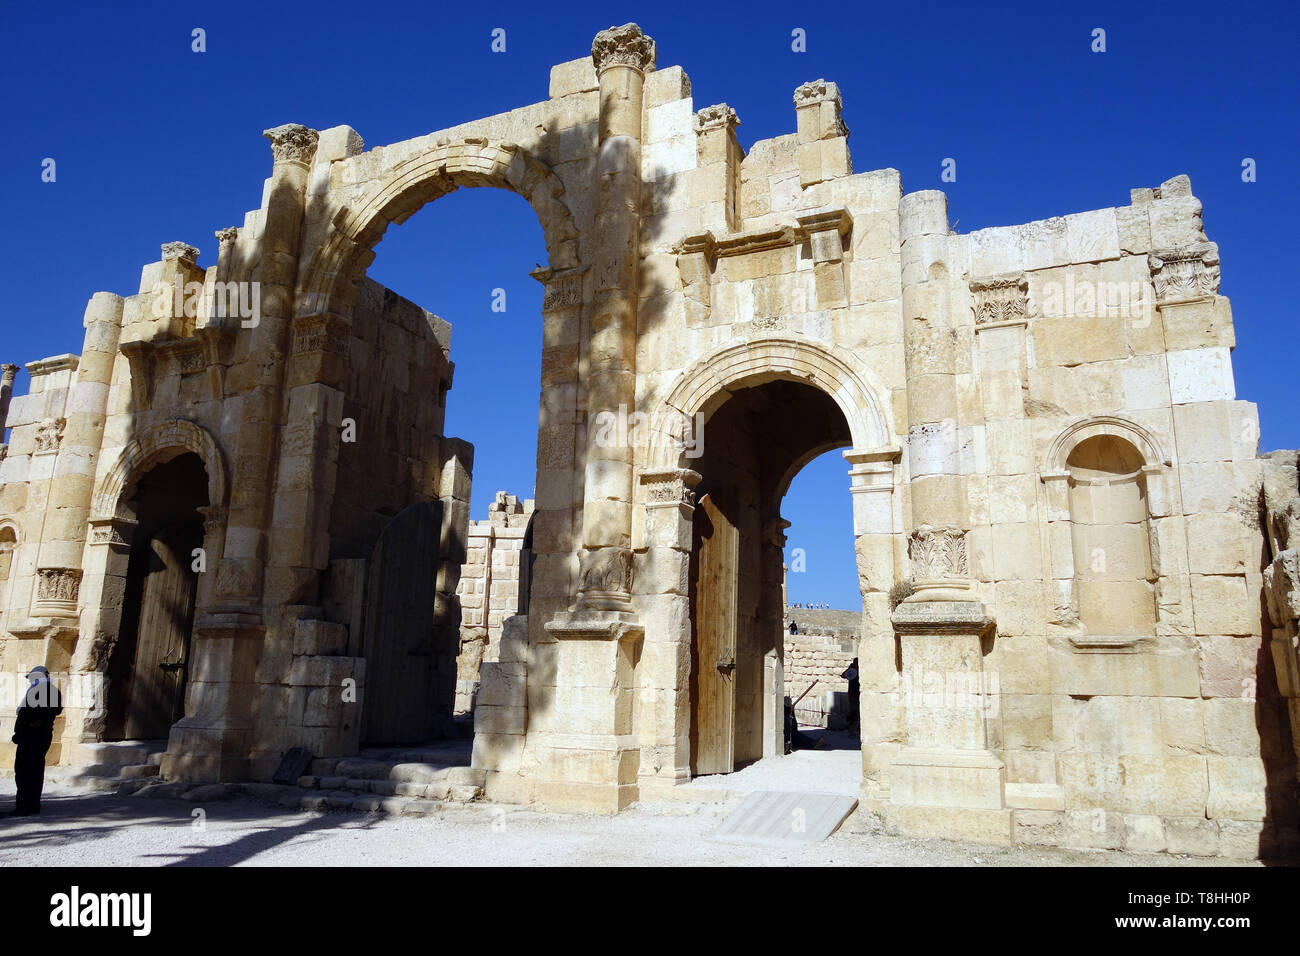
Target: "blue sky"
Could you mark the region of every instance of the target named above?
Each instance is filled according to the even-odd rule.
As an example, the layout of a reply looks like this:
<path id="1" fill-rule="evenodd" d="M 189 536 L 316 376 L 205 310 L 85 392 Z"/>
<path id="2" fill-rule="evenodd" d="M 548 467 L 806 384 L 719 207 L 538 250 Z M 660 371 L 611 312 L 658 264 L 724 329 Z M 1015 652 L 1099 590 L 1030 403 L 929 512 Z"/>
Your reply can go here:
<path id="1" fill-rule="evenodd" d="M 346 122 L 376 146 L 546 98 L 550 65 L 587 54 L 598 29 L 635 19 L 658 42 L 660 66 L 682 64 L 692 80 L 697 107 L 725 101 L 739 112 L 741 145 L 795 129 L 791 92 L 801 82 L 824 77 L 840 84 L 855 169 L 899 168 L 906 189 L 944 188 L 959 232 L 1126 203 L 1129 190 L 1188 173 L 1222 257 L 1222 293 L 1232 298 L 1238 343 L 1234 359 L 1238 397 L 1260 403 L 1263 449 L 1300 446 L 1291 367 L 1297 344 L 1291 297 L 1300 209 L 1295 64 L 1296 8 L 1182 2 L 1166 4 L 625 4 L 343 4 L 323 0 L 310 4 L 10 4 L 0 16 L 0 86 L 7 137 L 0 164 L 9 227 L 0 232 L 5 301 L 0 327 L 0 359 L 19 362 L 80 349 L 84 302 L 96 291 L 135 292 L 141 267 L 170 239 L 198 245 L 204 265 L 215 259 L 214 229 L 241 223 L 244 211 L 258 205 L 271 157 L 261 130 L 292 121 L 321 129 Z M 388 233 L 369 274 L 452 322 L 456 383 L 449 397 L 448 431 L 477 444 L 474 515 L 480 518 L 497 487 L 528 495 L 533 484 L 541 289 L 526 273 L 545 257 L 539 227 L 521 198 L 494 190 L 461 190 Z M 837 451 L 807 466 L 786 498 L 791 548 L 804 547 L 809 570 L 790 577 L 790 599 L 857 607 L 845 463 Z M 941 161 L 957 159 L 957 182 L 940 183 Z M 191 30 L 206 30 L 206 53 L 191 52 Z M 489 309 L 495 287 L 508 293 L 505 314 Z M 1240 163 L 1256 160 L 1258 181 L 1242 183 Z M 506 53 L 491 52 L 491 31 L 506 30 Z M 1090 51 L 1094 28 L 1106 30 L 1106 53 Z M 806 30 L 807 52 L 792 52 L 791 31 Z M 41 182 L 42 159 L 57 162 L 55 183 Z"/>

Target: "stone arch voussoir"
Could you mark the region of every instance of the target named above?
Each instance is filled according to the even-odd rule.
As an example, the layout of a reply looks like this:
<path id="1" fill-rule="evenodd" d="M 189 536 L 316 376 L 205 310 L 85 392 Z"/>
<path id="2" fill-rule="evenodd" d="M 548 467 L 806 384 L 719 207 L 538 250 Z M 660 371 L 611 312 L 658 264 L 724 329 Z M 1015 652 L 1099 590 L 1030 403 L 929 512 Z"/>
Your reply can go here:
<path id="1" fill-rule="evenodd" d="M 348 315 L 352 301 L 346 290 L 360 278 L 374 256 L 372 251 L 390 224 L 403 222 L 426 204 L 461 187 L 495 187 L 518 193 L 533 207 L 543 231 L 550 267 L 560 272 L 578 266 L 577 231 L 570 212 L 563 200 L 564 186 L 553 170 L 519 146 L 478 137 L 469 137 L 436 145 L 386 170 L 367 195 L 340 208 L 332 221 L 327 239 L 307 257 L 308 265 L 301 282 L 297 313 L 304 316 L 329 312 Z"/>
<path id="2" fill-rule="evenodd" d="M 112 467 L 96 487 L 92 503 L 92 521 L 111 519 L 115 516 L 123 492 L 153 466 L 190 452 L 197 454 L 203 461 L 208 480 L 208 496 L 211 507 L 225 505 L 228 486 L 228 475 L 219 447 L 210 432 L 195 423 L 181 419 L 173 419 L 151 427 L 122 447 Z"/>

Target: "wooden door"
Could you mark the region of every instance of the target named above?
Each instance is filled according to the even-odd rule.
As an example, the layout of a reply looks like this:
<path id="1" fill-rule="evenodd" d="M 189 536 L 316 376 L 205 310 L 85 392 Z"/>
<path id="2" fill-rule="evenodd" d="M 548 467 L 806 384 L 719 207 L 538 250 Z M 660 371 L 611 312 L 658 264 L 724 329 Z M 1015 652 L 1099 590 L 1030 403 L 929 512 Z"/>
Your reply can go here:
<path id="1" fill-rule="evenodd" d="M 737 642 L 739 532 L 730 506 L 734 498 L 729 489 L 718 489 L 703 497 L 695 509 L 691 570 L 692 620 L 692 716 L 691 741 L 692 771 L 696 774 L 730 773 L 734 769 L 735 661 Z"/>
<path id="2" fill-rule="evenodd" d="M 362 741 L 368 743 L 399 744 L 424 743 L 432 735 L 434 714 L 431 700 L 435 642 L 435 602 L 442 516 L 442 502 L 432 501 L 407 507 L 386 527 L 372 553 L 367 573 L 362 647 L 367 666 L 362 701 Z"/>
<path id="3" fill-rule="evenodd" d="M 162 528 L 147 542 L 142 558 L 144 563 L 133 666 L 130 678 L 123 733 L 126 739 L 153 740 L 167 737 L 171 726 L 183 715 L 185 684 L 198 578 L 193 569 L 193 549 L 202 545 L 202 527 L 197 525 L 175 525 Z"/>

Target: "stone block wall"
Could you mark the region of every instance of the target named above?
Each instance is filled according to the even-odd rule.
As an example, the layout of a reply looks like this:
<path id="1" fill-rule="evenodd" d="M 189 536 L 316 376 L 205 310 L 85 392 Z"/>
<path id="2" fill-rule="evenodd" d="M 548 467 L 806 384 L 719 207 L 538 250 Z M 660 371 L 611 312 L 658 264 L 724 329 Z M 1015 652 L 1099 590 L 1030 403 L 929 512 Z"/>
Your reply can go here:
<path id="1" fill-rule="evenodd" d="M 848 708 L 849 682 L 841 676 L 857 656 L 862 618 L 862 613 L 842 610 L 793 608 L 787 605 L 784 628 L 784 694 L 794 700 L 816 683 L 795 709 L 801 723 L 825 727 L 842 727 Z M 799 633 L 791 635 L 789 628 L 791 622 L 797 623 Z"/>
<path id="2" fill-rule="evenodd" d="M 469 522 L 467 556 L 456 591 L 461 616 L 455 713 L 460 714 L 472 711 L 480 677 L 480 664 L 485 661 L 498 661 L 504 620 L 514 615 L 526 613 L 529 564 L 531 555 L 525 546 L 534 508 L 533 499 L 521 501 L 514 495 L 499 491 L 488 509 L 488 518 Z"/>

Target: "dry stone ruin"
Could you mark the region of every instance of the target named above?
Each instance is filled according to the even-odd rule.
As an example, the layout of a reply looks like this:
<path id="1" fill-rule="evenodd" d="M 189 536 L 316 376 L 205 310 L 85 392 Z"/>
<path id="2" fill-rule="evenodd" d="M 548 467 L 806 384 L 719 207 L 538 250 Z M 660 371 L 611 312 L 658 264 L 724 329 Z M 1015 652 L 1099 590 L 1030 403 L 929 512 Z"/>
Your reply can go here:
<path id="1" fill-rule="evenodd" d="M 826 450 L 843 450 L 861 592 L 861 803 L 899 834 L 1252 857 L 1294 844 L 1296 824 L 1298 514 L 1295 452 L 1259 457 L 1256 406 L 1235 396 L 1232 309 L 1220 290 L 1220 260 L 1186 176 L 1135 190 L 1123 205 L 968 233 L 954 232 L 943 192 L 905 190 L 894 168 L 854 170 L 840 89 L 821 79 L 795 89 L 788 133 L 741 148 L 733 108 L 695 102 L 683 68 L 659 65 L 654 40 L 632 24 L 600 32 L 588 54 L 554 67 L 542 101 L 403 142 L 368 148 L 351 128 L 273 127 L 261 205 L 218 234 L 214 255 L 169 242 L 130 295 L 96 292 L 85 311 L 83 351 L 30 362 L 31 389 L 8 403 L 9 440 L 0 472 L 1 669 L 10 676 L 42 662 L 64 680 L 104 674 L 104 700 L 67 708 L 50 759 L 72 765 L 98 740 L 165 737 L 164 779 L 268 780 L 291 747 L 340 758 L 368 743 L 417 743 L 448 732 L 467 627 L 487 629 L 474 704 L 473 772 L 488 799 L 603 812 L 681 795 L 683 782 L 781 754 L 784 669 L 781 500 L 796 472 Z M 454 352 L 449 324 L 365 277 L 384 232 L 457 188 L 505 188 L 528 200 L 545 240 L 536 493 L 525 546 L 513 504 L 491 533 L 529 561 L 529 582 L 514 609 L 469 586 L 462 569 L 479 539 L 468 523 L 472 447 L 442 433 Z"/>

